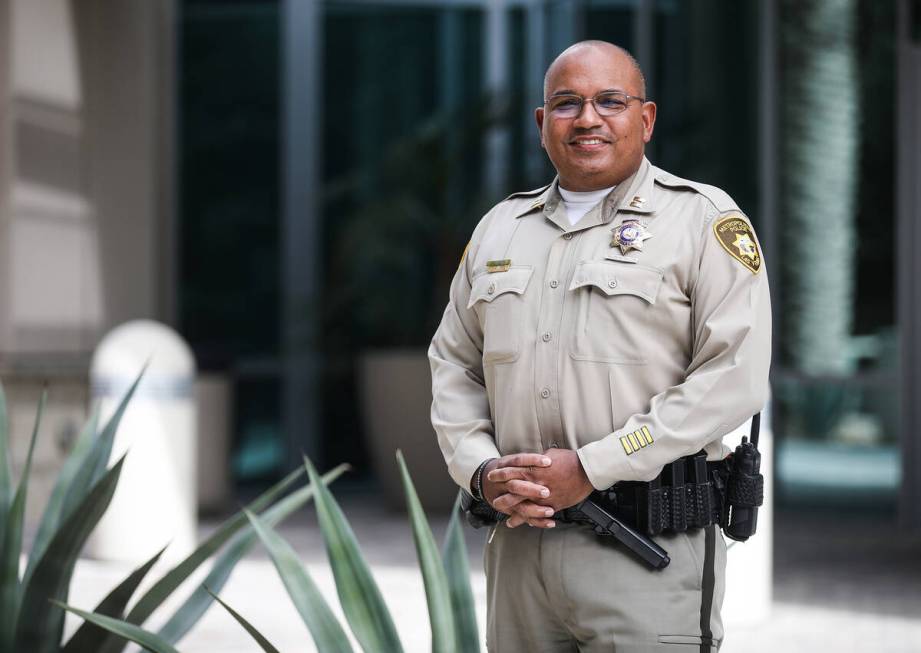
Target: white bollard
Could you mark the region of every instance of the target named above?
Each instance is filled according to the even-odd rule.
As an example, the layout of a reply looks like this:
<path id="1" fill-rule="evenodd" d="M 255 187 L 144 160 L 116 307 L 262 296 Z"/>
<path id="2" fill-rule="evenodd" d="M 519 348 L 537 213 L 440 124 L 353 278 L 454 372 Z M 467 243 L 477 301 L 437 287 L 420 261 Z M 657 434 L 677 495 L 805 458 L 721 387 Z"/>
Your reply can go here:
<path id="1" fill-rule="evenodd" d="M 194 397 L 195 364 L 190 349 L 180 336 L 167 326 L 150 320 L 138 320 L 121 325 L 109 333 L 97 347 L 90 369 L 92 399 L 100 404 L 100 429 L 114 412 L 121 399 L 146 363 L 148 367 L 122 419 L 116 435 L 111 458 L 112 463 L 128 452 L 116 492 L 108 509 L 87 543 L 86 552 L 95 558 L 136 562 L 147 558 L 169 542 L 165 556 L 173 559 L 191 552 L 196 540 L 196 412 Z"/>
<path id="2" fill-rule="evenodd" d="M 772 565 L 773 535 L 773 435 L 771 413 L 771 401 L 762 413 L 758 450 L 761 454 L 760 472 L 765 478 L 764 504 L 758 510 L 756 534 L 744 543 L 725 538 L 729 548 L 727 552 L 726 588 L 722 617 L 730 636 L 733 628 L 739 626 L 751 626 L 765 621 L 769 617 L 773 595 L 773 569 Z M 734 433 L 725 437 L 723 442 L 733 450 L 750 431 L 750 420 Z"/>

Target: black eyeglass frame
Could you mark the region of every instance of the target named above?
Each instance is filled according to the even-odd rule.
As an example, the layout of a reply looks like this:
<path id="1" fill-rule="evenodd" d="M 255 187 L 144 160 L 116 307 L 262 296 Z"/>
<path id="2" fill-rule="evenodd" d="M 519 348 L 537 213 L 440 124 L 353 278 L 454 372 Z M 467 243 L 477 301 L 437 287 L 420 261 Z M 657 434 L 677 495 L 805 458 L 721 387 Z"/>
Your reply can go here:
<path id="1" fill-rule="evenodd" d="M 639 100 L 643 105 L 651 100 L 639 96 L 635 96 L 619 91 L 603 91 L 590 98 L 587 98 L 579 95 L 568 93 L 555 94 L 544 100 L 544 106 L 548 105 L 553 101 L 562 98 L 572 98 L 579 102 L 577 110 L 572 116 L 561 116 L 565 119 L 571 119 L 580 116 L 584 108 L 585 102 L 592 102 L 596 112 L 601 116 L 607 117 L 620 114 L 628 108 L 630 100 Z M 624 98 L 623 106 L 613 111 L 607 109 L 600 109 L 597 101 L 600 96 L 612 96 L 612 95 Z M 558 109 L 548 109 L 552 115 L 556 115 L 555 113 Z"/>

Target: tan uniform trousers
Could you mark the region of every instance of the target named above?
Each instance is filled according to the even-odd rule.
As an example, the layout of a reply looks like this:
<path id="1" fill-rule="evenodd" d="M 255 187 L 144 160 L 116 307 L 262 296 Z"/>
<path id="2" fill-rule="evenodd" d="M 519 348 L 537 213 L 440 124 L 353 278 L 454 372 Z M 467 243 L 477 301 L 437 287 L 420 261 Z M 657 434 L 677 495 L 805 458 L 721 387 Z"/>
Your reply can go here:
<path id="1" fill-rule="evenodd" d="M 716 653 L 724 635 L 720 614 L 725 588 L 726 545 L 719 527 L 712 526 L 682 533 L 658 535 L 653 539 L 668 552 L 671 562 L 664 570 L 652 571 L 611 537 L 597 536 L 587 526 L 558 523 L 555 529 L 496 526 L 491 542 L 485 546 L 488 609 L 487 648 L 492 653 Z"/>

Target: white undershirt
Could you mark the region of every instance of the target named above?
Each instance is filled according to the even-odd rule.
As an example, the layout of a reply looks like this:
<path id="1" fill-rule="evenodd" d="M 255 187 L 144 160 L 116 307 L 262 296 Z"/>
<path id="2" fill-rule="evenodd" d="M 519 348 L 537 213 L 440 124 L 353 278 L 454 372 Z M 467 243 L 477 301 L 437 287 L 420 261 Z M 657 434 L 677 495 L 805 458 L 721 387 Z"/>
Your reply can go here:
<path id="1" fill-rule="evenodd" d="M 559 187 L 559 191 L 561 195 L 571 225 L 577 224 L 582 218 L 608 195 L 612 191 L 614 187 L 613 187 L 593 191 L 581 192 L 572 191 Z"/>

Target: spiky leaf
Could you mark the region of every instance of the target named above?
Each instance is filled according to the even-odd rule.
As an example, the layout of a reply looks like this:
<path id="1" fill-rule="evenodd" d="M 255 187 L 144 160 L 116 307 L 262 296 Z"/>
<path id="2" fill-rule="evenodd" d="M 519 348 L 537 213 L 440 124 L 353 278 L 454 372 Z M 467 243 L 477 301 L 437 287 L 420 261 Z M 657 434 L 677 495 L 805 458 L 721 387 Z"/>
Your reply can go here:
<path id="1" fill-rule="evenodd" d="M 253 513 L 247 513 L 255 531 L 268 552 L 285 587 L 294 605 L 311 634 L 319 651 L 335 653 L 353 653 L 347 636 L 328 604 L 301 563 L 292 547 L 271 528 L 263 523 Z"/>
<path id="2" fill-rule="evenodd" d="M 73 613 L 111 632 L 120 637 L 138 644 L 154 653 L 179 653 L 176 649 L 156 635 L 125 621 L 84 611 L 65 604 L 59 601 L 54 601 L 56 606 Z"/>
<path id="3" fill-rule="evenodd" d="M 33 454 L 47 397 L 47 391 L 43 391 L 39 402 L 34 426 L 24 467 L 17 490 L 9 509 L 0 550 L 0 648 L 7 648 L 11 644 L 20 607 L 21 591 L 19 575 L 19 565 L 22 546 L 23 523 Z"/>
<path id="4" fill-rule="evenodd" d="M 11 500 L 12 490 L 12 476 L 10 458 L 8 428 L 8 420 L 6 398 L 2 386 L 0 386 L 0 536 L 6 519 L 6 514 Z"/>
<path id="5" fill-rule="evenodd" d="M 204 585 L 218 592 L 225 584 L 237 562 L 246 554 L 259 539 L 248 524 L 245 530 L 237 534 L 215 561 L 205 580 L 174 613 L 157 634 L 174 645 L 194 626 L 212 604 L 212 598 L 203 587 Z M 263 513 L 262 518 L 265 523 L 273 526 L 280 522 L 302 506 L 314 496 L 314 489 L 313 485 L 308 485 L 282 499 Z M 331 483 L 348 469 L 348 465 L 342 464 L 322 476 L 324 484 Z"/>
<path id="6" fill-rule="evenodd" d="M 52 604 L 50 600 L 59 600 L 65 596 L 69 585 L 76 559 L 90 534 L 108 507 L 117 485 L 124 462 L 124 456 L 95 483 L 91 490 L 55 534 L 43 556 L 37 563 L 33 574 L 25 586 L 20 610 L 21 618 L 17 621 L 14 650 L 35 653 L 56 653 L 60 643 L 63 626 L 63 612 Z"/>
<path id="7" fill-rule="evenodd" d="M 452 611 L 455 619 L 456 651 L 460 653 L 479 653 L 480 649 L 478 627 L 476 617 L 475 603 L 470 582 L 470 575 L 467 550 L 463 535 L 460 517 L 461 512 L 460 507 L 461 493 L 459 492 L 453 508 L 445 537 L 442 558 L 451 597 Z"/>
<path id="8" fill-rule="evenodd" d="M 402 478 L 415 545 L 424 581 L 432 635 L 432 653 L 450 653 L 455 650 L 455 628 L 450 593 L 444 567 L 435 540 L 401 452 L 397 450 L 396 456 Z"/>
<path id="9" fill-rule="evenodd" d="M 23 580 L 24 584 L 32 574 L 35 564 L 43 554 L 55 531 L 63 518 L 63 510 L 66 499 L 82 492 L 75 490 L 72 486 L 77 473 L 89 454 L 97 432 L 99 415 L 99 409 L 97 405 L 81 432 L 57 477 L 53 491 L 47 503 L 34 540 Z"/>
<path id="10" fill-rule="evenodd" d="M 112 617 L 118 619 L 122 618 L 127 605 L 140 583 L 163 554 L 167 547 L 163 547 L 144 564 L 135 570 L 117 586 L 94 608 L 93 613 L 98 615 Z M 107 638 L 109 631 L 89 621 L 85 621 L 78 629 L 63 648 L 61 653 L 97 653 L 102 642 Z"/>
<path id="11" fill-rule="evenodd" d="M 259 645 L 265 653 L 280 653 L 254 626 L 253 626 L 243 617 L 209 589 L 206 586 L 205 589 L 211 596 L 215 600 L 236 620 Z"/>
<path id="12" fill-rule="evenodd" d="M 312 483 L 317 486 L 316 502 L 319 520 L 342 608 L 354 634 L 365 651 L 387 651 L 393 653 L 402 653 L 403 649 L 391 616 L 378 587 L 360 550 L 355 535 L 337 503 L 327 488 L 317 482 L 318 476 L 311 462 L 305 458 L 305 464 Z"/>
<path id="13" fill-rule="evenodd" d="M 122 398 L 114 413 L 98 436 L 94 440 L 90 450 L 77 469 L 68 490 L 64 495 L 60 512 L 60 520 L 67 519 L 81 503 L 89 490 L 101 476 L 108 464 L 114 441 L 115 434 L 129 402 L 133 396 L 144 372 L 143 369 L 139 375 Z"/>

